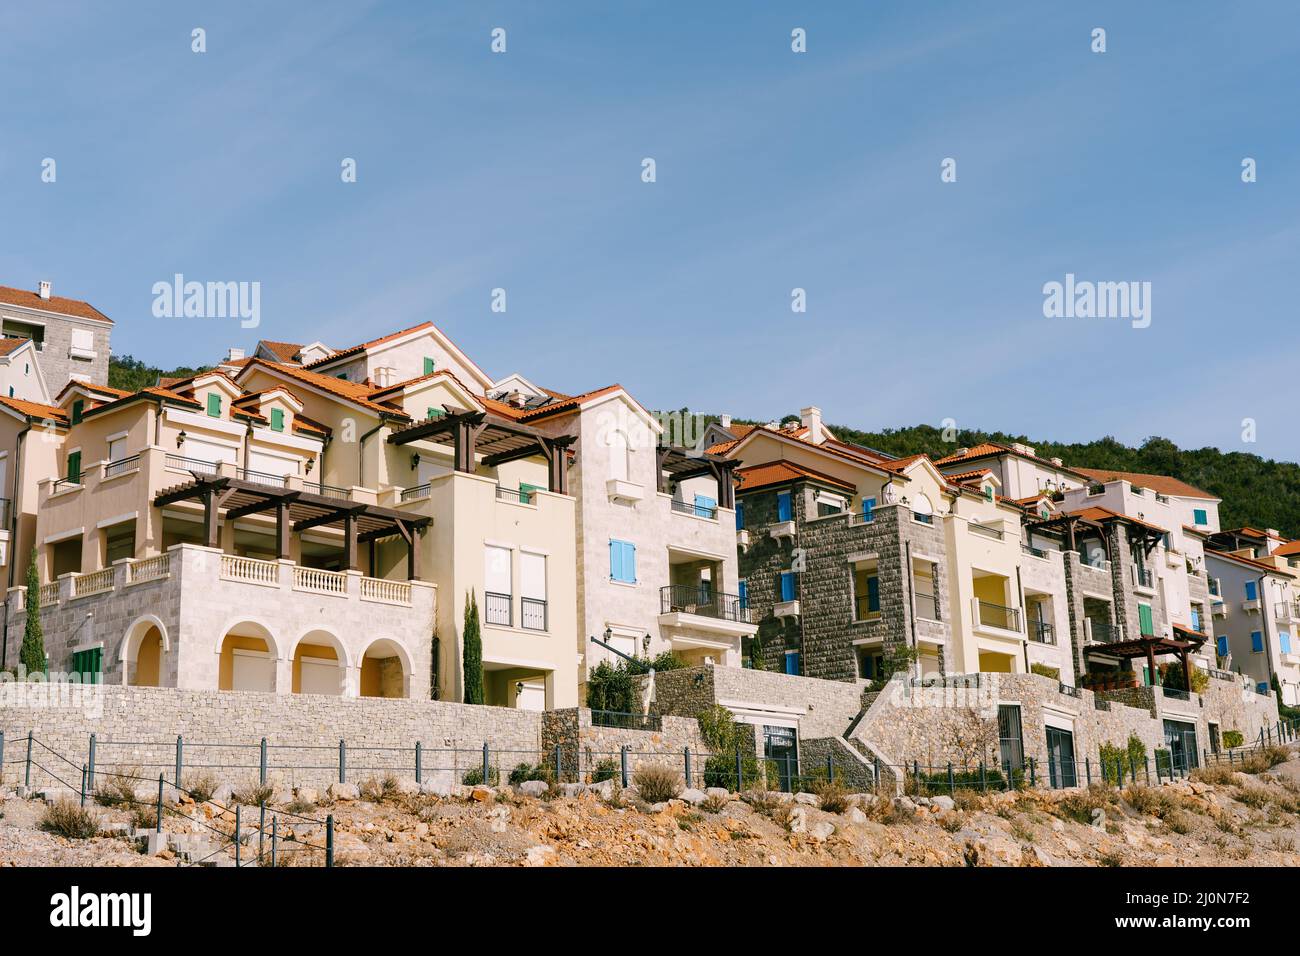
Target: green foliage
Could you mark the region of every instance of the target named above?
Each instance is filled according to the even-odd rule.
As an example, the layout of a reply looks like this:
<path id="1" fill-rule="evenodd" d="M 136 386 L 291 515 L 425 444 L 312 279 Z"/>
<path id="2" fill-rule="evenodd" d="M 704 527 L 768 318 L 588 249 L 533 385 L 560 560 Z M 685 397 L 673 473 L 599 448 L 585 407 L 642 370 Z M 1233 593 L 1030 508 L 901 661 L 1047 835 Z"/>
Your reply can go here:
<path id="1" fill-rule="evenodd" d="M 29 675 L 45 672 L 46 667 L 46 654 L 43 639 L 40 609 L 40 587 L 37 560 L 37 551 L 33 547 L 27 569 L 26 584 L 26 616 L 23 640 L 20 649 L 19 660 Z"/>
<path id="2" fill-rule="evenodd" d="M 513 785 L 517 785 L 527 781 L 541 781 L 551 784 L 555 781 L 554 769 L 544 764 L 531 765 L 525 762 L 517 765 L 509 775 L 508 782 Z"/>
<path id="3" fill-rule="evenodd" d="M 1051 666 L 1036 662 L 1031 664 L 1031 673 L 1046 677 L 1050 679 L 1059 681 L 1060 675 L 1060 668 Z"/>
<path id="4" fill-rule="evenodd" d="M 468 704 L 484 704 L 482 656 L 482 644 L 480 631 L 479 614 L 474 591 L 471 590 L 464 614 L 463 659 L 464 681 L 464 702 Z"/>
<path id="5" fill-rule="evenodd" d="M 704 787 L 722 787 L 736 792 L 756 783 L 762 778 L 757 758 L 735 722 L 733 714 L 727 708 L 720 705 L 714 705 L 696 715 L 702 738 L 712 755 L 705 760 L 704 775 Z M 736 778 L 736 752 L 738 745 L 741 750 L 741 780 L 738 786 Z"/>
<path id="6" fill-rule="evenodd" d="M 462 778 L 463 785 L 468 786 L 475 786 L 484 784 L 484 778 L 483 771 L 481 766 L 476 766 L 465 773 Z M 500 777 L 498 768 L 489 765 L 489 771 L 486 783 L 489 786 L 498 786 Z"/>
<path id="7" fill-rule="evenodd" d="M 1273 674 L 1271 684 L 1276 700 L 1280 719 L 1284 721 L 1293 721 L 1300 718 L 1300 708 L 1291 707 L 1283 702 L 1281 687 L 1277 675 Z"/>
<path id="8" fill-rule="evenodd" d="M 880 675 L 871 682 L 869 689 L 873 691 L 883 690 L 894 674 L 908 672 L 919 655 L 918 649 L 903 643 L 896 643 L 881 659 Z"/>
<path id="9" fill-rule="evenodd" d="M 200 372 L 209 370 L 212 366 L 190 367 L 180 367 L 170 370 L 164 370 L 149 365 L 128 355 L 110 357 L 108 383 L 110 387 L 135 392 L 144 388 L 157 385 L 160 377 L 179 378 L 187 378 Z"/>
<path id="10" fill-rule="evenodd" d="M 910 772 L 907 776 L 906 789 L 911 794 L 948 794 L 953 790 L 971 789 L 980 790 L 985 786 L 991 791 L 1006 789 L 1006 777 L 1002 770 L 989 766 L 985 768 L 983 777 L 978 769 L 968 770 L 953 770 L 951 782 L 946 770 L 931 772 L 923 771 L 918 782 Z M 1014 789 L 1023 789 L 1025 785 L 1025 772 L 1022 767 L 1012 770 L 1012 785 Z"/>
<path id="11" fill-rule="evenodd" d="M 438 700 L 440 695 L 440 639 L 435 631 L 431 639 L 431 676 L 430 695 L 432 700 Z"/>
<path id="12" fill-rule="evenodd" d="M 603 661 L 590 672 L 587 683 L 587 706 L 592 710 L 622 713 L 632 713 L 636 709 L 634 705 L 635 693 L 632 679 L 633 675 L 626 661 L 620 660 L 617 665 L 612 665 L 607 661 Z"/>
<path id="13" fill-rule="evenodd" d="M 1227 730 L 1222 733 L 1222 742 L 1225 748 L 1230 749 L 1241 747 L 1244 742 L 1244 737 L 1243 733 L 1237 730 Z"/>
<path id="14" fill-rule="evenodd" d="M 1139 768 L 1139 773 L 1147 767 L 1147 747 L 1135 734 L 1131 734 L 1124 747 L 1107 743 L 1100 746 L 1101 769 L 1103 781 L 1108 784 L 1118 785 L 1125 776 L 1131 777 L 1135 768 Z"/>
<path id="15" fill-rule="evenodd" d="M 764 645 L 761 635 L 756 634 L 750 639 L 749 646 L 749 655 L 751 668 L 755 670 L 762 671 L 766 670 L 766 662 L 764 652 Z"/>
<path id="16" fill-rule="evenodd" d="M 1170 662 L 1159 667 L 1161 683 L 1164 688 L 1179 690 L 1186 690 L 1181 662 Z M 1203 693 L 1209 682 L 1210 678 L 1205 672 L 1195 665 L 1188 662 L 1191 673 L 1192 691 L 1199 694 Z"/>
<path id="17" fill-rule="evenodd" d="M 615 779 L 620 776 L 621 772 L 620 762 L 614 758 L 606 757 L 599 760 L 591 774 L 591 783 L 597 783 Z"/>

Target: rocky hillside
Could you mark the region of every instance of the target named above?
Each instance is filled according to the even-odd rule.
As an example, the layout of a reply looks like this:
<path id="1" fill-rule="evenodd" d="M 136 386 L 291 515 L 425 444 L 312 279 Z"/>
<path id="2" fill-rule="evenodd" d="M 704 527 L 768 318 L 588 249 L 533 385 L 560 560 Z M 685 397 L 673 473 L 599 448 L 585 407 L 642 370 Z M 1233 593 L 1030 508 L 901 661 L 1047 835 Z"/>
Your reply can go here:
<path id="1" fill-rule="evenodd" d="M 425 866 L 836 866 L 840 865 L 1041 866 L 1074 865 L 1133 866 L 1235 865 L 1292 866 L 1300 865 L 1300 759 L 1278 750 L 1272 760 L 1259 762 L 1250 774 L 1224 769 L 1195 773 L 1193 779 L 1163 786 L 979 795 L 974 793 L 889 798 L 824 789 L 821 795 L 684 791 L 676 798 L 649 805 L 634 787 L 621 791 L 612 782 L 551 788 L 543 781 L 498 789 L 487 787 L 422 788 L 395 780 L 270 795 L 294 813 L 335 816 L 338 865 Z M 233 832 L 234 815 L 218 796 L 202 804 L 184 798 L 166 815 L 171 847 L 149 856 L 131 834 L 132 810 L 125 806 L 94 808 L 95 825 L 116 835 L 73 840 L 41 829 L 49 810 L 42 798 L 22 799 L 12 794 L 0 804 L 0 865 L 173 865 L 196 852 L 188 840 L 213 828 Z M 323 853 L 302 845 L 324 845 L 323 827 L 284 816 L 279 825 L 282 865 L 321 865 Z M 256 856 L 255 808 L 243 811 L 246 862 Z M 151 810 L 144 806 L 134 823 L 150 831 Z"/>

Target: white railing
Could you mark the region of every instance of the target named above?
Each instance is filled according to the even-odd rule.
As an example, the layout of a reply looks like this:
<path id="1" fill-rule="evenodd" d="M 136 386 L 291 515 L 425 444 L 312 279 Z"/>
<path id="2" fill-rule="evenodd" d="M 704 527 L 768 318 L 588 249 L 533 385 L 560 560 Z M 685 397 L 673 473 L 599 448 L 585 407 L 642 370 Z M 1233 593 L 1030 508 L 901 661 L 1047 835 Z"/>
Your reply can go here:
<path id="1" fill-rule="evenodd" d="M 221 559 L 221 578 L 271 585 L 278 585 L 278 562 L 222 554 Z"/>
<path id="2" fill-rule="evenodd" d="M 409 582 L 363 577 L 361 581 L 360 595 L 362 599 L 367 600 L 406 605 L 411 605 L 411 587 Z"/>
<path id="3" fill-rule="evenodd" d="M 40 586 L 39 591 L 39 599 L 42 608 L 57 604 L 59 599 L 59 583 L 55 581 Z"/>
<path id="4" fill-rule="evenodd" d="M 154 580 L 167 577 L 170 573 L 170 551 L 161 554 L 133 561 L 128 567 L 128 583 L 136 583 Z"/>
<path id="5" fill-rule="evenodd" d="M 347 577 L 344 573 L 298 566 L 294 566 L 293 573 L 293 589 L 333 594 L 346 594 L 346 583 Z"/>
<path id="6" fill-rule="evenodd" d="M 84 574 L 80 574 L 72 579 L 72 597 L 79 597 L 111 590 L 114 586 L 115 570 L 111 567 Z"/>

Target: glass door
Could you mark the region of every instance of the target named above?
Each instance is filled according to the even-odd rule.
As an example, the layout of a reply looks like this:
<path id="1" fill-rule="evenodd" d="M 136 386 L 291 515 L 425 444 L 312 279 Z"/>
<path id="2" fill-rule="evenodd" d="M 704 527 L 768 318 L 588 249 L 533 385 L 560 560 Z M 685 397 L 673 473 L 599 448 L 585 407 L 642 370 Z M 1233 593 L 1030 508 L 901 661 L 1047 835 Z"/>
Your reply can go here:
<path id="1" fill-rule="evenodd" d="M 1072 787 L 1077 786 L 1072 732 L 1054 727 L 1047 727 L 1046 732 L 1049 766 L 1050 783 L 1052 788 Z"/>

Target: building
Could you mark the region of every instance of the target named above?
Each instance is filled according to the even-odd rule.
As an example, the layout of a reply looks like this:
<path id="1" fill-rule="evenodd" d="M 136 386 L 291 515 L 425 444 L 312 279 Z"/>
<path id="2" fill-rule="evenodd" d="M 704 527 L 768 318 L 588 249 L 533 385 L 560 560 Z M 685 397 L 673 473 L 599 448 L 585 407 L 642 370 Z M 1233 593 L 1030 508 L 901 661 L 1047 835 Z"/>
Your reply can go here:
<path id="1" fill-rule="evenodd" d="M 31 341 L 42 382 L 36 382 L 30 352 L 22 356 L 24 374 L 16 377 L 17 366 L 11 363 L 8 369 L 0 368 L 0 394 L 35 401 L 49 401 L 49 395 L 57 394 L 70 380 L 77 380 L 102 385 L 107 384 L 112 320 L 87 302 L 53 295 L 51 282 L 42 281 L 35 292 L 0 285 L 0 343 L 16 340 Z"/>

